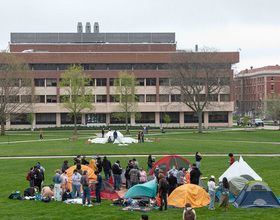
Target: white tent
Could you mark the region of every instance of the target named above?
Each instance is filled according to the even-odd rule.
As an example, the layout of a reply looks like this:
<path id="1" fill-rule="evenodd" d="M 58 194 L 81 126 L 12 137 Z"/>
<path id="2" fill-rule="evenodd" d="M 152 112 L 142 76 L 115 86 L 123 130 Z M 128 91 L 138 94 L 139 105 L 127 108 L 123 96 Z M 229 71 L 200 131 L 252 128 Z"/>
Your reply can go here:
<path id="1" fill-rule="evenodd" d="M 232 177 L 234 177 L 244 175 L 249 175 L 255 179 L 255 180 L 259 180 L 262 181 L 262 179 L 247 163 L 243 160 L 242 156 L 240 156 L 239 161 L 235 161 L 219 178 L 220 183 L 225 176 L 228 179 Z"/>
<path id="2" fill-rule="evenodd" d="M 122 143 L 123 144 L 138 143 L 138 140 L 137 140 L 133 138 L 128 137 L 126 138 L 118 131 L 117 130 L 117 135 L 118 135 L 116 140 L 112 143 L 116 144 L 114 143 L 118 144 Z M 109 136 L 112 141 L 114 140 L 113 135 L 114 132 L 113 131 L 109 131 L 105 136 L 105 138 L 97 138 L 90 140 L 91 139 L 87 140 L 90 141 L 92 143 L 98 143 L 103 144 L 108 143 Z"/>

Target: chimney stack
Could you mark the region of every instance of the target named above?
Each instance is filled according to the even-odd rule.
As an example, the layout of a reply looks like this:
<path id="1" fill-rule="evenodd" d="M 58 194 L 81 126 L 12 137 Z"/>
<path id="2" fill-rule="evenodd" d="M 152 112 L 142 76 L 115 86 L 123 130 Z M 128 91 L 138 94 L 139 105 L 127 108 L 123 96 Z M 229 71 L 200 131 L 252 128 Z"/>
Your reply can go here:
<path id="1" fill-rule="evenodd" d="M 78 22 L 77 29 L 77 33 L 82 33 L 83 31 L 83 29 L 82 22 Z"/>
<path id="2" fill-rule="evenodd" d="M 98 22 L 95 22 L 94 25 L 94 33 L 99 33 L 99 26 Z"/>
<path id="3" fill-rule="evenodd" d="M 88 23 L 87 21 L 86 25 L 85 29 L 86 28 L 85 32 L 87 33 L 91 33 L 91 25 L 89 21 Z"/>

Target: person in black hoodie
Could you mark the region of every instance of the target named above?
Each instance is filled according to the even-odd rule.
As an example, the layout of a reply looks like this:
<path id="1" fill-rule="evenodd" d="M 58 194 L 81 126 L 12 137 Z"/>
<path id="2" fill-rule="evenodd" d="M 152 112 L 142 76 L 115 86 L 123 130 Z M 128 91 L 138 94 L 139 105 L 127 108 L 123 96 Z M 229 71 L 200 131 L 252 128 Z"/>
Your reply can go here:
<path id="1" fill-rule="evenodd" d="M 72 194 L 71 194 L 69 189 L 68 189 L 63 193 L 62 197 L 62 201 L 69 200 L 67 199 L 72 199 Z"/>
<path id="2" fill-rule="evenodd" d="M 202 174 L 198 168 L 197 168 L 196 164 L 193 164 L 193 168 L 191 172 L 190 173 L 190 183 L 198 185 L 199 183 L 200 175 Z"/>
<path id="3" fill-rule="evenodd" d="M 121 181 L 122 167 L 120 166 L 120 162 L 118 159 L 115 164 L 112 167 L 113 174 L 114 184 L 114 190 L 115 190 L 119 191 L 120 189 Z"/>
<path id="4" fill-rule="evenodd" d="M 131 186 L 130 177 L 129 173 L 130 171 L 133 167 L 133 165 L 129 164 L 128 165 L 126 169 L 125 175 L 126 181 L 126 187 L 128 190 Z"/>
<path id="5" fill-rule="evenodd" d="M 40 193 L 41 191 L 41 186 L 42 182 L 44 179 L 44 172 L 40 169 L 40 165 L 37 165 L 35 170 L 34 171 L 34 177 L 35 181 L 34 182 L 34 186 L 38 186 Z"/>
<path id="6" fill-rule="evenodd" d="M 88 165 L 90 163 L 86 160 L 86 156 L 83 156 L 82 161 L 81 159 L 81 164 L 84 165 Z"/>
<path id="7" fill-rule="evenodd" d="M 102 169 L 103 168 L 105 174 L 105 178 L 107 182 L 108 180 L 111 176 L 111 163 L 108 159 L 107 161 L 107 157 L 105 155 L 101 164 Z"/>
<path id="8" fill-rule="evenodd" d="M 98 156 L 96 156 L 96 163 L 98 172 L 101 173 L 102 171 L 102 162 L 100 157 Z"/>

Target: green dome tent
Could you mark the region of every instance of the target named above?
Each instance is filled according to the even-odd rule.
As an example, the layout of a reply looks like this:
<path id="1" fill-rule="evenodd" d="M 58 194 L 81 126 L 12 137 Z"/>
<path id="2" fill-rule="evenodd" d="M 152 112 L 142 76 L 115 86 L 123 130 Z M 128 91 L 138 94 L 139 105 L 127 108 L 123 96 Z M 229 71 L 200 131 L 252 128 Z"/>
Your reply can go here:
<path id="1" fill-rule="evenodd" d="M 127 191 L 124 197 L 125 199 L 128 198 L 138 198 L 149 197 L 151 198 L 156 197 L 157 185 L 155 179 L 143 184 L 139 184 L 132 187 Z"/>

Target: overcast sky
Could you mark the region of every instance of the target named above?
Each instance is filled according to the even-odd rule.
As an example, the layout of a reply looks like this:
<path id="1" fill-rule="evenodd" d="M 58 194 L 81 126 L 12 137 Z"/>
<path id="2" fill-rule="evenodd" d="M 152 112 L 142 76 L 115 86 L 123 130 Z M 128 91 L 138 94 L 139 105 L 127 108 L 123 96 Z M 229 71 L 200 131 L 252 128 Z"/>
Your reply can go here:
<path id="1" fill-rule="evenodd" d="M 240 51 L 240 61 L 237 67 L 238 71 L 248 68 L 280 64 L 280 0 L 175 0 L 105 0 L 101 1 L 93 0 L 29 0 L 25 1 L 21 0 L 12 0 L 6 1 L 2 0 L 0 4 L 0 50 L 7 49 L 11 32 L 76 32 L 78 22 L 82 22 L 84 26 L 89 21 L 93 26 L 94 22 L 99 22 L 100 32 L 176 32 L 177 49 L 194 49 L 195 45 L 214 47 L 222 51 Z"/>

